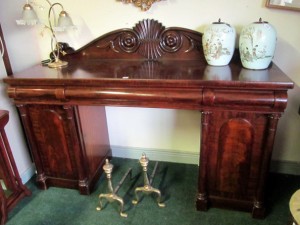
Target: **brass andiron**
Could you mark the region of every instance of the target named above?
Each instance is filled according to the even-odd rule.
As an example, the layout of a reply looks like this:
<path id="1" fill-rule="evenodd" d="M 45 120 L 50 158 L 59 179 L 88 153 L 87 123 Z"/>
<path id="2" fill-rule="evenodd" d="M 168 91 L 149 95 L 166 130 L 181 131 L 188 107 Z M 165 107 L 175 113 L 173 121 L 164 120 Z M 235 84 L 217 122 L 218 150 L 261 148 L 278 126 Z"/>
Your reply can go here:
<path id="1" fill-rule="evenodd" d="M 138 196 L 138 192 L 142 192 L 145 194 L 149 194 L 153 193 L 157 194 L 157 200 L 156 198 L 159 207 L 165 207 L 165 204 L 161 202 L 161 193 L 159 189 L 154 188 L 151 186 L 158 164 L 158 162 L 156 162 L 155 166 L 152 173 L 150 177 L 150 180 L 148 179 L 147 168 L 149 161 L 150 160 L 146 157 L 145 153 L 143 153 L 141 158 L 139 161 L 143 169 L 144 182 L 144 186 L 142 187 L 137 187 L 135 190 L 135 192 L 136 200 L 132 200 L 132 202 L 134 205 L 138 204 L 139 200 Z"/>
<path id="2" fill-rule="evenodd" d="M 113 187 L 111 177 L 112 179 L 111 173 L 112 175 L 113 166 L 109 161 L 107 158 L 104 167 L 103 165 L 103 169 L 106 174 L 106 175 L 108 182 L 108 193 L 104 194 L 102 192 L 99 196 L 99 205 L 96 209 L 99 211 L 103 209 L 103 205 L 102 204 L 101 199 L 104 198 L 110 203 L 116 201 L 120 204 L 120 207 L 119 212 L 121 217 L 127 217 L 127 214 L 123 212 L 124 208 L 124 202 L 122 198 L 117 195 L 117 193 L 119 189 L 128 175 L 132 175 L 132 168 L 129 168 L 127 172 L 126 173 L 120 181 L 115 189 Z"/>

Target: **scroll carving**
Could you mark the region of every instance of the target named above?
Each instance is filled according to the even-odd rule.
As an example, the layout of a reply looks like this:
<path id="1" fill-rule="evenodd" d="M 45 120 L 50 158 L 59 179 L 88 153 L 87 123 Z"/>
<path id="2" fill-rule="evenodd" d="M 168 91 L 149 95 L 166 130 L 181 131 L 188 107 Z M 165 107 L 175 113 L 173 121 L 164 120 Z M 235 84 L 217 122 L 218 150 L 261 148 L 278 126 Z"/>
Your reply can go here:
<path id="1" fill-rule="evenodd" d="M 124 30 L 116 35 L 113 40 L 110 40 L 103 45 L 96 47 L 101 48 L 109 48 L 117 53 L 137 53 L 142 56 L 149 60 L 154 60 L 158 59 L 167 53 L 175 53 L 181 51 L 184 53 L 188 53 L 198 48 L 198 50 L 202 52 L 201 34 L 190 30 L 177 28 L 166 28 L 160 23 L 152 19 L 149 19 L 138 22 L 133 29 Z M 183 45 L 185 41 L 187 44 Z"/>
<path id="2" fill-rule="evenodd" d="M 122 33 L 119 41 L 119 45 L 124 52 L 130 53 L 134 52 L 138 49 L 139 45 L 138 37 L 135 32 L 125 32 L 123 33 Z"/>

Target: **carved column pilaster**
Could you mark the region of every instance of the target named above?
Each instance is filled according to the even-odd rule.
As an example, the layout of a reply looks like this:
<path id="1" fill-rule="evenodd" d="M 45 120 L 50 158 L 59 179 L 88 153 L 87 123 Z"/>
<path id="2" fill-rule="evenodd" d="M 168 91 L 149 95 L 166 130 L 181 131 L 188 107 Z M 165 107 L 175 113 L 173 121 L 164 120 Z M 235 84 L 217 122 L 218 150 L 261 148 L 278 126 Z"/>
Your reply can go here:
<path id="1" fill-rule="evenodd" d="M 199 165 L 199 177 L 198 186 L 197 205 L 197 209 L 199 210 L 206 211 L 208 208 L 208 199 L 207 186 L 206 188 L 207 182 L 207 162 L 208 158 L 207 154 L 209 149 L 208 148 L 208 144 L 209 124 L 211 112 L 202 111 L 201 124 L 201 141 Z"/>
<path id="2" fill-rule="evenodd" d="M 89 183 L 87 178 L 87 174 L 88 166 L 85 162 L 86 162 L 86 157 L 85 153 L 86 152 L 81 149 L 85 146 L 80 145 L 80 138 L 76 128 L 79 124 L 78 122 L 76 125 L 76 120 L 80 119 L 79 118 L 76 107 L 71 105 L 64 105 L 63 108 L 65 110 L 67 118 L 67 124 L 68 128 L 71 133 L 70 138 L 71 142 L 69 143 L 69 147 L 74 149 L 72 150 L 75 151 L 79 154 L 75 154 L 75 158 L 78 171 L 78 182 L 79 190 L 81 194 L 90 194 L 90 190 Z"/>
<path id="3" fill-rule="evenodd" d="M 32 155 L 34 159 L 34 161 L 37 173 L 37 176 L 36 180 L 38 185 L 40 189 L 47 189 L 46 178 L 42 162 L 38 153 L 38 149 L 36 145 L 36 141 L 34 140 L 34 136 L 32 132 L 32 123 L 30 120 L 27 109 L 27 105 L 17 105 L 17 108 L 22 121 L 23 126 L 25 131 L 26 137 L 29 143 L 29 147 Z"/>
<path id="4" fill-rule="evenodd" d="M 266 181 L 269 171 L 269 167 L 273 148 L 276 132 L 278 122 L 281 116 L 280 112 L 279 114 L 273 114 L 267 115 L 268 119 L 268 125 L 266 133 L 265 144 L 263 147 L 263 151 L 262 162 L 260 171 L 261 171 L 259 179 L 257 191 L 256 195 L 256 199 L 254 201 L 252 213 L 253 218 L 263 218 L 265 214 L 265 208 L 264 201 Z"/>

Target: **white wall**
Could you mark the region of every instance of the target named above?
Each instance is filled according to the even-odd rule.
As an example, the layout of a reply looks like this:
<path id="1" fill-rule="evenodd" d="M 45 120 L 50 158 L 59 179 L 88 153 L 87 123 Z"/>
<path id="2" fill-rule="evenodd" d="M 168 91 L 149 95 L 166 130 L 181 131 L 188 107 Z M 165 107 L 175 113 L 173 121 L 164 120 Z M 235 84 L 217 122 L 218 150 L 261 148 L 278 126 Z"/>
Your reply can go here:
<path id="1" fill-rule="evenodd" d="M 291 78 L 300 86 L 300 78 L 298 74 L 300 70 L 300 30 L 298 26 L 300 16 L 299 12 L 279 10 L 264 8 L 265 0 L 200 0 L 168 0 L 155 3 L 149 12 L 142 12 L 137 8 L 131 5 L 127 5 L 115 0 L 61 0 L 60 2 L 71 15 L 75 24 L 78 25 L 78 29 L 59 36 L 59 41 L 66 41 L 72 46 L 77 49 L 93 39 L 110 31 L 121 28 L 131 28 L 140 20 L 149 18 L 159 20 L 165 27 L 174 26 L 184 27 L 203 32 L 205 26 L 216 21 L 220 18 L 234 26 L 239 34 L 242 27 L 259 19 L 267 20 L 277 29 L 278 41 L 274 62 Z M 126 108 L 120 108 L 108 107 L 107 112 L 111 145 L 136 148 L 151 148 L 190 153 L 198 153 L 199 145 L 198 137 L 200 133 L 200 114 L 194 111 Z M 15 20 L 20 17 L 21 9 L 25 1 L 19 0 L 0 0 L 0 20 L 6 39 L 13 70 L 20 71 L 48 57 L 50 46 L 49 36 L 44 31 L 44 36 L 40 36 L 41 28 L 16 27 Z M 290 96 L 288 108 L 280 122 L 273 156 L 274 160 L 300 162 L 300 155 L 298 151 L 300 144 L 299 132 L 300 120 L 298 113 L 299 101 L 299 89 L 297 85 L 294 90 L 289 92 Z M 36 0 L 37 3 L 47 6 L 44 0 Z M 46 12 L 38 11 L 39 15 L 45 16 Z"/>
<path id="2" fill-rule="evenodd" d="M 5 126 L 5 130 L 14 158 L 16 162 L 19 173 L 23 175 L 23 182 L 26 182 L 31 176 L 33 172 L 33 168 L 30 157 L 29 157 L 25 140 L 23 133 L 21 131 L 22 127 L 16 109 L 14 105 L 7 97 L 5 87 L 3 84 L 2 78 L 6 77 L 7 74 L 2 57 L 0 55 L 0 109 L 9 111 L 9 123 Z"/>

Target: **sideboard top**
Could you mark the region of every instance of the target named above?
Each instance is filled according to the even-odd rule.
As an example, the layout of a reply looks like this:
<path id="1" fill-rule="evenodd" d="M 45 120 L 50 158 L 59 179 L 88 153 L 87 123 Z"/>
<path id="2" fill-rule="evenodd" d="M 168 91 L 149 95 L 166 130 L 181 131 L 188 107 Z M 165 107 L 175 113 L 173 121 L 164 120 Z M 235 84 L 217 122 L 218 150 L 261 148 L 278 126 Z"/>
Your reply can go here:
<path id="1" fill-rule="evenodd" d="M 5 83 L 15 86 L 22 86 L 37 85 L 41 86 L 54 85 L 82 85 L 86 86 L 117 85 L 126 85 L 146 87 L 154 86 L 183 87 L 187 88 L 192 87 L 214 87 L 218 86 L 224 88 L 228 87 L 266 89 L 264 88 L 287 89 L 293 88 L 293 83 L 275 64 L 271 64 L 269 68 L 265 70 L 251 70 L 242 68 L 237 50 L 236 53 L 228 66 L 210 66 L 206 63 L 203 52 L 202 43 L 202 34 L 198 32 L 184 28 L 176 27 L 165 28 L 162 24 L 157 21 L 148 19 L 139 22 L 131 29 L 122 29 L 110 32 L 96 39 L 90 43 L 75 51 L 70 51 L 62 58 L 70 64 L 63 69 L 51 69 L 46 66 L 38 65 L 4 79 Z"/>

